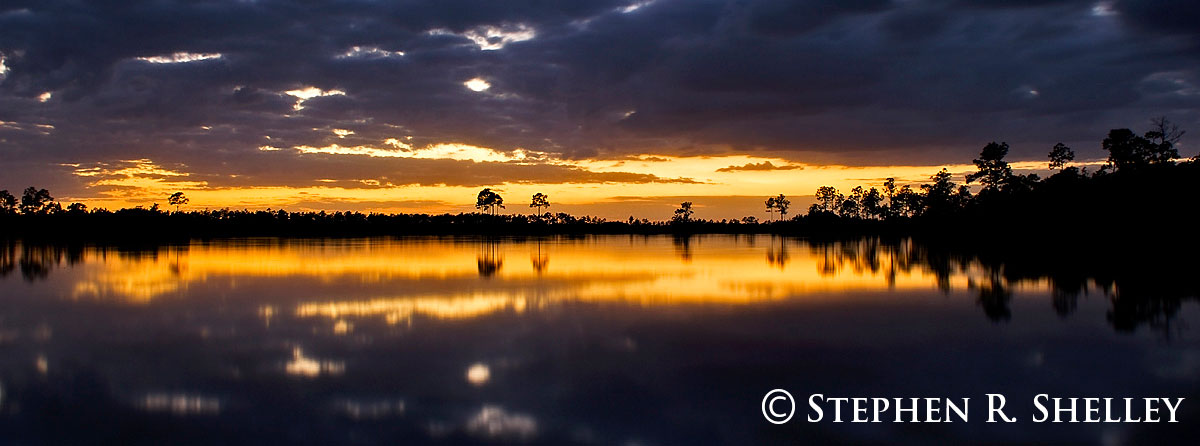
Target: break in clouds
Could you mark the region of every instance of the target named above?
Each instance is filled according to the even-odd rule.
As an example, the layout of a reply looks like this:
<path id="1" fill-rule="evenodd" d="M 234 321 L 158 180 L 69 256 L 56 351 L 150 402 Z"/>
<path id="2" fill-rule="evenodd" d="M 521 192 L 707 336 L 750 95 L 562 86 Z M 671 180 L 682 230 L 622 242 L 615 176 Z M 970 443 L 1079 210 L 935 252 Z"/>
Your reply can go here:
<path id="1" fill-rule="evenodd" d="M 969 161 L 988 140 L 1009 141 L 1014 159 L 1040 160 L 1054 142 L 1065 141 L 1086 157 L 1100 157 L 1098 142 L 1109 128 L 1144 125 L 1149 117 L 1164 114 L 1187 128 L 1200 128 L 1200 4 L 1194 1 L 942 0 L 700 1 L 696 0 L 450 1 L 64 1 L 6 1 L 0 8 L 0 143 L 6 188 L 36 184 L 76 191 L 93 178 L 79 173 L 119 170 L 122 160 L 152 160 L 164 169 L 181 166 L 211 187 L 258 185 L 303 186 L 328 178 L 360 184 L 452 184 L 470 186 L 503 182 L 685 182 L 689 179 L 619 172 L 592 172 L 571 162 L 583 159 L 619 159 L 640 154 L 679 156 L 745 153 L 802 163 L 931 164 Z M 731 170 L 777 170 L 778 164 L 731 166 Z"/>

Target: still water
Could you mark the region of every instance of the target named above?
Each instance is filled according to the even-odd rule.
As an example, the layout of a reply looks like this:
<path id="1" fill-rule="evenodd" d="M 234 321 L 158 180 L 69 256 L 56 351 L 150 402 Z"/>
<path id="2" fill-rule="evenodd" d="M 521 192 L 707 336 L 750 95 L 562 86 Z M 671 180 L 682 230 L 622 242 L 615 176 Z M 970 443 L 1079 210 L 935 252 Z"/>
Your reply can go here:
<path id="1" fill-rule="evenodd" d="M 1034 273 L 1014 278 L 999 265 L 932 252 L 910 240 L 883 242 L 872 239 L 824 242 L 766 236 L 607 236 L 575 238 L 497 238 L 241 239 L 158 246 L 66 246 L 0 243 L 0 444 L 459 444 L 492 443 L 640 445 L 987 442 L 1113 444 L 1173 443 L 1196 435 L 1200 411 L 1200 315 L 1194 299 L 1130 305 L 1119 303 L 1120 285 L 1073 275 L 1068 285 Z M 806 423 L 808 394 L 833 396 L 972 398 L 970 422 L 923 424 Z M 1032 424 L 1032 397 L 1040 392 L 1065 397 L 1185 397 L 1177 424 Z M 773 388 L 787 388 L 798 400 L 796 416 L 784 426 L 767 423 L 760 409 L 762 397 Z M 1006 394 L 1015 424 L 986 423 L 986 393 Z"/>

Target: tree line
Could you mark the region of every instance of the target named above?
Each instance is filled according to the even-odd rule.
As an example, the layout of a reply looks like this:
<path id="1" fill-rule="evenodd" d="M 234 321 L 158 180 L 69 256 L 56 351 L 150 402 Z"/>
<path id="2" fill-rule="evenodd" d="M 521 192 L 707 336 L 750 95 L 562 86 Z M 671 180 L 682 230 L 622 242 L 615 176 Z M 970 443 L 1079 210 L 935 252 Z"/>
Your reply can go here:
<path id="1" fill-rule="evenodd" d="M 1048 168 L 1055 173 L 1044 179 L 1035 174 L 1017 175 L 1005 159 L 1011 147 L 1005 142 L 989 142 L 973 162 L 977 170 L 965 176 L 965 184 L 954 183 L 952 174 L 945 169 L 930 175 L 930 182 L 913 187 L 909 185 L 897 186 L 895 178 L 887 178 L 879 188 L 858 186 L 845 195 L 832 186 L 820 186 L 815 193 L 816 202 L 808 210 L 808 217 L 854 220 L 880 220 L 945 219 L 957 216 L 1011 212 L 1014 205 L 1043 204 L 1046 200 L 1062 202 L 1087 198 L 1090 192 L 1101 192 L 1107 197 L 1118 201 L 1133 192 L 1146 190 L 1163 184 L 1164 178 L 1175 179 L 1195 174 L 1197 159 L 1177 163 L 1179 156 L 1177 145 L 1185 132 L 1165 118 L 1155 118 L 1151 129 L 1140 135 L 1129 129 L 1112 129 L 1100 145 L 1109 154 L 1105 164 L 1094 172 L 1069 165 L 1075 158 L 1074 150 L 1062 143 L 1055 144 L 1048 153 Z M 1157 196 L 1166 196 L 1175 192 L 1169 188 L 1152 192 Z M 971 193 L 970 183 L 980 184 L 978 193 Z M 1052 215 L 1057 213 L 1052 207 L 1038 206 Z"/>
<path id="2" fill-rule="evenodd" d="M 174 211 L 161 210 L 158 204 L 117 210 L 89 209 L 82 202 L 61 206 L 47 190 L 29 186 L 18 199 L 6 190 L 0 192 L 0 222 L 20 233 L 45 233 L 87 221 L 90 228 L 150 227 L 165 233 L 173 226 L 186 234 L 273 234 L 336 232 L 352 233 L 589 232 L 873 232 L 939 230 L 983 226 L 1029 231 L 1048 224 L 1052 231 L 1067 232 L 1098 219 L 1129 224 L 1132 216 L 1170 221 L 1190 216 L 1195 208 L 1195 194 L 1188 193 L 1200 170 L 1195 159 L 1180 162 L 1177 146 L 1185 132 L 1165 118 L 1156 118 L 1150 129 L 1140 134 L 1128 129 L 1111 129 L 1100 145 L 1109 154 L 1105 164 L 1094 172 L 1074 166 L 1075 151 L 1061 142 L 1051 147 L 1046 157 L 1053 174 L 1043 180 L 1037 174 L 1016 174 L 1006 159 L 1011 147 L 1005 142 L 988 142 L 973 161 L 977 171 L 965 175 L 965 184 L 958 184 L 945 168 L 933 174 L 926 183 L 910 185 L 888 178 L 877 186 L 857 186 L 845 193 L 829 185 L 815 190 L 815 201 L 804 214 L 789 216 L 791 200 L 782 194 L 766 198 L 764 205 L 769 217 L 766 222 L 754 217 L 714 220 L 697 218 L 694 202 L 682 202 L 667 222 L 631 218 L 621 221 L 551 212 L 550 196 L 540 192 L 531 196 L 528 206 L 535 214 L 498 214 L 506 205 L 500 193 L 488 187 L 476 194 L 475 213 L 445 214 L 394 214 L 347 212 L 290 212 L 283 210 L 180 210 L 191 201 L 183 192 L 175 192 L 165 199 Z M 980 185 L 973 193 L 970 184 Z"/>

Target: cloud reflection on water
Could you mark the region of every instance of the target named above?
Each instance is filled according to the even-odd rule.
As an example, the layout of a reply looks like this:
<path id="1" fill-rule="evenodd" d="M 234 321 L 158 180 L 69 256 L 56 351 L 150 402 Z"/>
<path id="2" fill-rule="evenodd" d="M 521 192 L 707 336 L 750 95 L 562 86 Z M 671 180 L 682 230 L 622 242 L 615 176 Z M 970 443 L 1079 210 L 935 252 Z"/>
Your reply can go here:
<path id="1" fill-rule="evenodd" d="M 363 313 L 403 316 L 416 312 L 443 318 L 466 317 L 506 308 L 522 308 L 531 301 L 548 299 L 613 300 L 652 305 L 690 303 L 746 303 L 791 297 L 818 298 L 818 292 L 894 289 L 927 289 L 932 285 L 963 288 L 980 272 L 968 268 L 944 274 L 905 262 L 905 253 L 858 245 L 814 245 L 801 240 L 771 237 L 767 246 L 755 247 L 753 238 L 687 237 L 682 240 L 639 237 L 607 237 L 529 242 L 518 240 L 375 239 L 319 242 L 300 240 L 257 240 L 223 241 L 163 247 L 135 256 L 103 249 L 86 249 L 78 254 L 76 273 L 67 278 L 72 298 L 118 299 L 135 304 L 184 293 L 192 286 L 237 288 L 261 285 L 284 295 L 290 288 L 319 289 L 331 297 L 330 302 L 309 302 L 299 306 L 297 311 L 311 315 L 320 304 L 326 314 Z M 54 257 L 32 248 L 20 261 L 39 264 L 38 270 L 53 268 Z M 503 263 L 506 256 L 530 256 L 531 263 Z"/>
<path id="2" fill-rule="evenodd" d="M 1132 390 L 1184 385 L 1196 367 L 1193 340 L 1165 346 L 1144 333 L 1129 338 L 1111 329 L 1177 319 L 1178 301 L 1135 299 L 1138 283 L 1087 275 L 1050 275 L 1044 269 L 953 255 L 906 240 L 809 241 L 777 237 L 612 237 L 480 240 L 455 238 L 213 241 L 174 246 L 122 247 L 9 245 L 0 316 L 1 423 L 25 428 L 27 438 L 37 438 L 39 427 L 63 424 L 57 408 L 75 411 L 75 425 L 100 430 L 97 413 L 134 423 L 163 423 L 162 431 L 195 427 L 187 433 L 227 444 L 265 444 L 279 439 L 256 437 L 264 424 L 309 436 L 312 444 L 344 444 L 354 435 L 391 444 L 437 439 L 449 444 L 533 442 L 622 444 L 636 438 L 651 443 L 715 444 L 726 438 L 714 426 L 742 435 L 763 422 L 729 416 L 748 396 L 791 377 L 842 393 L 868 385 L 910 395 L 928 392 L 977 393 L 979 383 L 1001 383 L 1000 393 L 1057 386 L 1080 395 L 1118 381 Z M 508 261 L 481 276 L 480 255 Z M 1060 440 L 1069 434 L 1032 432 L 1017 437 Z M 231 430 L 210 430 L 206 423 L 219 423 Z"/>
<path id="3" fill-rule="evenodd" d="M 140 402 L 140 406 L 147 411 L 156 412 L 168 412 L 177 415 L 215 414 L 220 412 L 221 404 L 219 399 L 205 396 L 180 393 L 152 393 L 144 396 Z"/>
<path id="4" fill-rule="evenodd" d="M 526 414 L 510 412 L 499 406 L 491 405 L 485 405 L 471 418 L 466 422 L 466 430 L 474 435 L 489 439 L 500 440 L 517 440 L 526 441 L 536 436 L 538 427 L 537 420 L 532 416 Z"/>
<path id="5" fill-rule="evenodd" d="M 292 359 L 285 363 L 285 372 L 289 375 L 307 378 L 313 378 L 324 375 L 341 375 L 345 370 L 345 364 L 341 361 L 315 359 L 305 355 L 300 347 L 293 348 L 293 355 Z"/>
<path id="6" fill-rule="evenodd" d="M 350 335 L 358 319 L 380 319 L 391 325 L 411 324 L 414 317 L 457 321 L 506 311 L 521 315 L 577 302 L 655 307 L 690 305 L 754 305 L 783 300 L 819 301 L 857 299 L 883 292 L 938 290 L 943 293 L 966 290 L 977 294 L 976 303 L 993 322 L 1009 321 L 1011 301 L 1025 292 L 1052 292 L 1054 311 L 1064 317 L 1074 311 L 1078 297 L 1095 289 L 1112 298 L 1111 324 L 1127 331 L 1148 320 L 1155 327 L 1169 327 L 1168 315 L 1178 307 L 1173 301 L 1118 297 L 1122 295 L 1159 294 L 1152 285 L 1126 281 L 1138 287 L 1116 287 L 1111 277 L 1096 279 L 1080 272 L 1026 271 L 989 260 L 922 245 L 908 239 L 867 238 L 823 241 L 774 236 L 626 236 L 524 238 L 434 237 L 345 239 L 240 239 L 193 242 L 179 245 L 118 246 L 42 245 L 10 241 L 0 248 L 0 277 L 19 270 L 27 283 L 40 282 L 59 268 L 54 286 L 73 299 L 139 304 L 217 294 L 236 300 L 263 300 L 260 315 L 268 326 L 278 316 L 327 319 L 334 335 Z M 504 262 L 528 256 L 531 262 Z"/>

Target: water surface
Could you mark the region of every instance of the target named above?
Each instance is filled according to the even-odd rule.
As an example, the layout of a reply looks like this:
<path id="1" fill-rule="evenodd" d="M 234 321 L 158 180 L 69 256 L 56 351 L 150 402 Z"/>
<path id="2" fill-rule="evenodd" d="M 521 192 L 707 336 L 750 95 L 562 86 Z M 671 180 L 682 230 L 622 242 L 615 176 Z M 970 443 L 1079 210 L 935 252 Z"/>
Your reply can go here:
<path id="1" fill-rule="evenodd" d="M 1200 351 L 1195 300 L 1122 298 L 1120 283 L 1088 277 L 1012 273 L 1013 266 L 942 254 L 909 240 L 810 241 L 766 236 L 608 236 L 575 238 L 488 238 L 244 239 L 141 246 L 68 246 L 8 242 L 0 246 L 0 429 L 4 444 L 456 444 L 489 443 L 577 444 L 731 444 L 1017 442 L 1136 444 L 1194 436 L 1200 413 Z M 758 406 L 765 392 L 782 387 L 797 395 L 983 398 L 985 393 L 1006 393 L 1018 424 L 983 424 L 984 413 L 971 413 L 971 423 L 911 424 L 809 424 L 799 415 L 785 426 L 766 423 Z M 1032 395 L 1045 392 L 1065 397 L 1188 396 L 1176 425 L 1030 424 Z"/>

